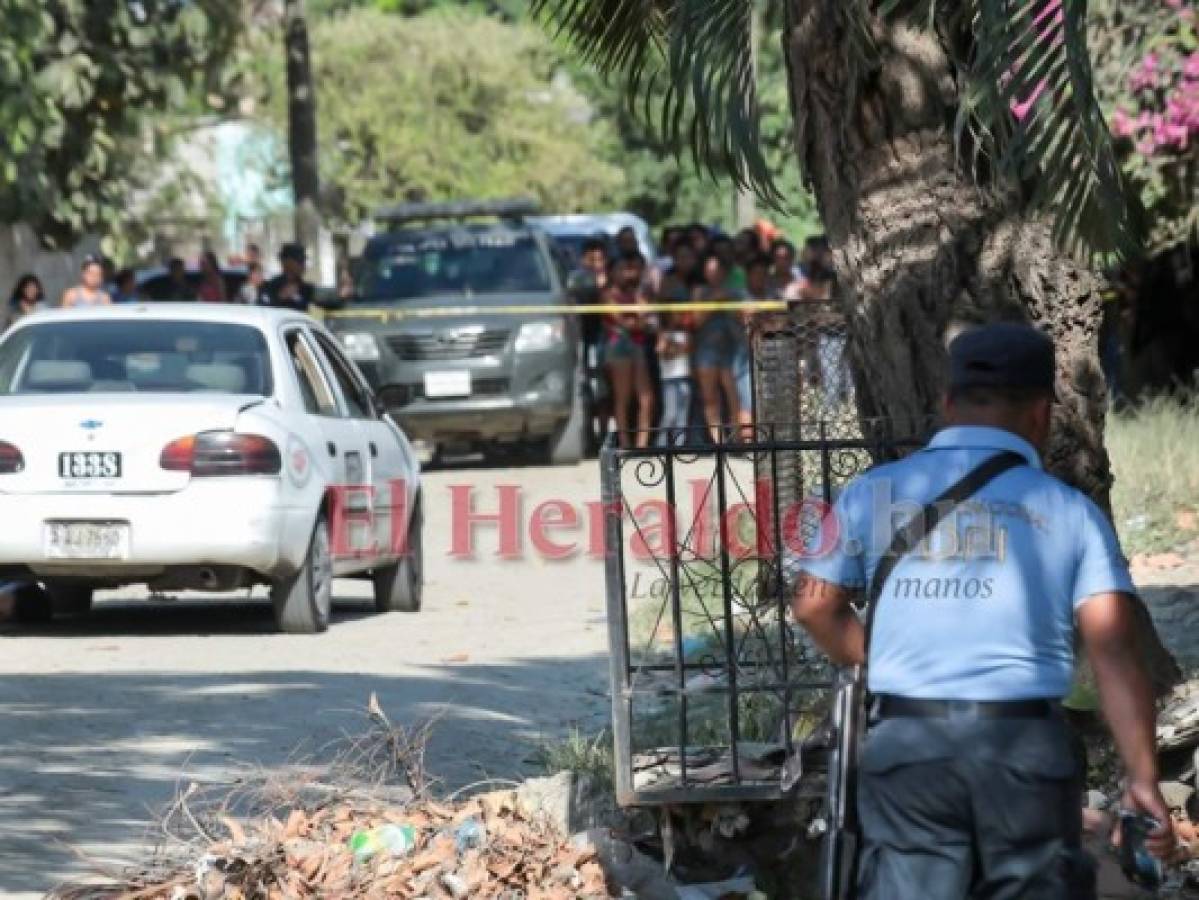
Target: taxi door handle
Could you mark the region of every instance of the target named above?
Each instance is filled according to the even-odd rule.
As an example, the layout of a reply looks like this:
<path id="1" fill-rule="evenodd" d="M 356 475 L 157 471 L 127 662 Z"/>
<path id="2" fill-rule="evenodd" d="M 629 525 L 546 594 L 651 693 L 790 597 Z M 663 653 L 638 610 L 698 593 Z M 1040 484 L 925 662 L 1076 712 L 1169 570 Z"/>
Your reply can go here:
<path id="1" fill-rule="evenodd" d="M 372 458 L 378 458 L 378 448 L 375 442 L 370 442 L 369 447 Z"/>
<path id="2" fill-rule="evenodd" d="M 329 442 L 326 444 L 329 455 L 335 457 L 337 454 L 337 446 L 333 442 Z"/>

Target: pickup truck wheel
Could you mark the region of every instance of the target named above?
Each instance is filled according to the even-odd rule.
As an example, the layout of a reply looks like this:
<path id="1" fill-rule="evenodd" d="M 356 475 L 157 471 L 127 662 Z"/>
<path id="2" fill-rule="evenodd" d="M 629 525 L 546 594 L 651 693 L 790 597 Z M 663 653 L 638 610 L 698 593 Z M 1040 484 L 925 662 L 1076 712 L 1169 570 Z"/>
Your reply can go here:
<path id="1" fill-rule="evenodd" d="M 375 570 L 373 578 L 376 610 L 380 613 L 403 612 L 414 613 L 421 609 L 423 594 L 423 512 L 418 500 L 409 522 L 405 555 L 398 563 Z"/>
<path id="2" fill-rule="evenodd" d="M 49 598 L 49 607 L 54 617 L 83 617 L 89 615 L 92 609 L 93 599 L 93 589 L 85 585 L 57 584 L 51 583 L 46 586 L 46 592 Z"/>
<path id="3" fill-rule="evenodd" d="M 316 523 L 306 557 L 300 569 L 294 575 L 277 580 L 272 584 L 271 597 L 277 626 L 282 632 L 294 634 L 314 634 L 326 631 L 329 625 L 332 603 L 332 562 L 329 530 L 326 518 L 322 515 Z"/>

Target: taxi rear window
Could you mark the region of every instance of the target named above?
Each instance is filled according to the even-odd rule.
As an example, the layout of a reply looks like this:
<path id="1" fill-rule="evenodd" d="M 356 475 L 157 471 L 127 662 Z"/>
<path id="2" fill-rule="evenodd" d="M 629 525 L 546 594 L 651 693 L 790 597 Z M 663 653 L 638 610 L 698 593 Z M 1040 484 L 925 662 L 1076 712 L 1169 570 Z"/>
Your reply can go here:
<path id="1" fill-rule="evenodd" d="M 0 394 L 135 392 L 176 393 L 212 393 L 269 396 L 272 392 L 269 351 L 264 335 L 256 328 L 244 325 L 204 322 L 118 319 L 36 324 L 14 331 L 0 346 Z"/>

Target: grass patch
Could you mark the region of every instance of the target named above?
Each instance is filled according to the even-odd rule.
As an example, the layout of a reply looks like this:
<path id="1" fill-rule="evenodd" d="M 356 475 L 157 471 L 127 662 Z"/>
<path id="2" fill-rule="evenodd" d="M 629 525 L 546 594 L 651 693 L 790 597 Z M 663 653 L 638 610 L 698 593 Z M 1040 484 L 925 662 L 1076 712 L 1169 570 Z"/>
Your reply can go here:
<path id="1" fill-rule="evenodd" d="M 1199 512 L 1199 395 L 1192 394 L 1185 397 L 1157 398 L 1131 409 L 1108 417 L 1106 440 L 1115 479 L 1112 492 L 1112 504 L 1117 529 L 1127 555 L 1161 552 L 1177 548 L 1199 537 L 1195 520 Z"/>
<path id="2" fill-rule="evenodd" d="M 548 776 L 565 772 L 589 775 L 601 788 L 608 789 L 614 785 L 614 759 L 611 733 L 606 729 L 591 735 L 585 733 L 575 725 L 564 738 L 541 742 L 534 751 L 531 761 Z"/>
<path id="3" fill-rule="evenodd" d="M 719 560 L 694 559 L 680 563 L 678 573 L 681 635 L 685 643 L 685 655 L 696 642 L 707 642 L 721 639 L 724 613 L 724 585 Z M 646 658 L 673 658 L 675 633 L 671 609 L 671 583 L 669 577 L 653 571 L 648 578 L 640 582 L 641 595 L 630 598 L 630 643 L 635 657 L 643 653 Z M 753 558 L 737 561 L 729 577 L 735 617 L 744 612 L 746 604 L 758 604 L 758 561 Z"/>
<path id="4" fill-rule="evenodd" d="M 780 740 L 785 709 L 781 690 L 745 690 L 752 685 L 778 684 L 783 680 L 782 659 L 786 652 L 790 678 L 829 679 L 832 673 L 794 626 L 779 624 L 772 597 L 761 595 L 759 560 L 745 559 L 735 569 L 731 577 L 734 599 L 731 626 L 740 692 L 737 702 L 738 732 L 742 741 L 771 743 Z M 680 579 L 680 634 L 689 687 L 728 685 L 726 618 L 719 564 L 709 560 L 689 560 Z M 630 615 L 630 633 L 635 667 L 640 664 L 674 664 L 676 632 L 671 613 L 666 581 L 655 597 L 641 599 Z M 631 742 L 634 752 L 676 746 L 680 738 L 680 699 L 647 691 L 639 695 L 632 707 Z M 689 747 L 726 746 L 733 742 L 728 694 L 720 690 L 691 694 L 686 706 L 686 742 Z M 797 690 L 789 697 L 796 739 L 802 739 L 822 717 L 824 692 Z M 674 687 L 674 672 L 638 675 L 637 683 L 643 691 L 655 680 Z"/>

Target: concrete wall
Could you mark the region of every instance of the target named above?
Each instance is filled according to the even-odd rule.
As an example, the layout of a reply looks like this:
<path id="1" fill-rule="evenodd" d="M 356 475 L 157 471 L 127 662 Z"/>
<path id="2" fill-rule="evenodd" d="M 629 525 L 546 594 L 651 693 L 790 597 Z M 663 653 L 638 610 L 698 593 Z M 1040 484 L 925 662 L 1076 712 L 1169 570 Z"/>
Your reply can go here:
<path id="1" fill-rule="evenodd" d="M 70 251 L 48 251 L 41 244 L 34 233 L 26 225 L 6 226 L 0 225 L 0 302 L 6 304 L 17 281 L 24 273 L 31 272 L 39 276 L 45 288 L 47 297 L 51 304 L 57 304 L 63 292 L 77 282 L 81 260 L 88 254 L 98 252 L 99 242 L 96 238 L 87 238 Z"/>

